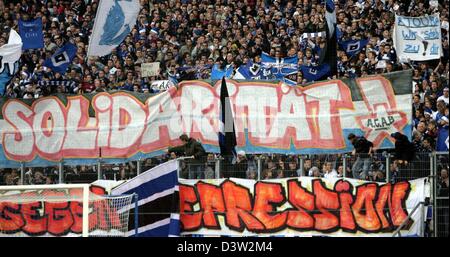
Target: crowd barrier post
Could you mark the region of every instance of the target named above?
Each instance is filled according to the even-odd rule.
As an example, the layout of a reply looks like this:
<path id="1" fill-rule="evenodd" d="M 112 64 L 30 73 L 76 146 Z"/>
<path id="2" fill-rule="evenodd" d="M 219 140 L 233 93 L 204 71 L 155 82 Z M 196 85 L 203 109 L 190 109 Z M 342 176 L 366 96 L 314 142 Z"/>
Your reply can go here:
<path id="1" fill-rule="evenodd" d="M 347 157 L 348 157 L 346 153 L 344 154 L 343 155 L 343 179 L 347 178 L 346 177 L 347 169 Z"/>
<path id="2" fill-rule="evenodd" d="M 261 180 L 262 166 L 262 159 L 263 158 L 259 157 L 257 159 L 257 179 L 258 181 Z"/>
<path id="3" fill-rule="evenodd" d="M 385 164 L 386 181 L 386 183 L 392 182 L 391 181 L 391 174 L 390 169 L 391 159 L 391 155 L 390 153 L 386 153 L 385 156 L 386 157 Z"/>
<path id="4" fill-rule="evenodd" d="M 216 158 L 215 159 L 215 178 L 218 179 L 220 178 L 220 162 L 222 158 L 220 157 Z"/>
<path id="5" fill-rule="evenodd" d="M 136 172 L 137 176 L 140 175 L 141 171 L 141 161 L 142 161 L 140 157 L 137 162 L 136 168 Z"/>
<path id="6" fill-rule="evenodd" d="M 64 182 L 64 177 L 63 164 L 63 160 L 61 160 L 58 164 L 58 184 L 63 184 Z"/>
<path id="7" fill-rule="evenodd" d="M 433 237 L 437 237 L 438 235 L 437 216 L 437 202 L 436 198 L 437 194 L 437 184 L 438 184 L 436 168 L 437 167 L 436 158 L 436 154 L 437 153 L 433 152 L 429 154 L 430 160 L 430 166 L 432 186 L 431 198 L 432 206 L 432 221 L 433 225 L 432 226 L 433 228 L 432 233 Z"/>
<path id="8" fill-rule="evenodd" d="M 134 193 L 134 202 L 135 200 L 134 206 L 135 210 L 134 215 L 134 219 L 135 229 L 134 227 L 135 233 L 135 237 L 139 237 L 138 229 L 139 227 L 139 198 L 137 193 Z"/>
<path id="9" fill-rule="evenodd" d="M 100 180 L 102 179 L 101 168 L 101 158 L 99 158 L 97 162 L 97 179 Z"/>
<path id="10" fill-rule="evenodd" d="M 420 230 L 419 228 L 420 237 L 424 237 L 425 235 L 425 223 L 426 211 L 425 204 L 422 204 L 420 208 L 421 213 L 420 218 Z"/>
<path id="11" fill-rule="evenodd" d="M 299 158 L 300 174 L 297 175 L 301 176 L 306 176 L 304 169 L 304 160 L 303 156 L 300 155 Z"/>
<path id="12" fill-rule="evenodd" d="M 25 164 L 26 163 L 22 162 L 20 164 L 20 180 L 19 180 L 21 185 L 24 185 L 25 169 Z"/>
<path id="13" fill-rule="evenodd" d="M 177 175 L 178 179 L 180 178 L 181 168 L 181 163 L 182 159 L 178 158 L 177 161 Z"/>

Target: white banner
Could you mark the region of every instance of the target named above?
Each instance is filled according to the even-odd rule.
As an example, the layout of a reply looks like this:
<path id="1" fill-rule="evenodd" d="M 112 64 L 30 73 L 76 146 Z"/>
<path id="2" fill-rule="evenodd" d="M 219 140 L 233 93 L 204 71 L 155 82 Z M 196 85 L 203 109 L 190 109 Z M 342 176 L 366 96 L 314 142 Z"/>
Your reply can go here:
<path id="1" fill-rule="evenodd" d="M 394 183 L 379 183 L 350 179 L 325 179 L 309 177 L 279 179 L 258 181 L 246 179 L 188 180 L 180 179 L 180 218 L 182 235 L 225 236 L 334 236 L 338 237 L 377 236 L 385 237 L 392 236 L 394 231 L 407 220 L 406 224 L 401 231 L 401 236 L 421 236 L 425 214 L 424 210 L 420 208 L 413 212 L 414 208 L 429 195 L 429 188 L 425 178 Z"/>
<path id="2" fill-rule="evenodd" d="M 433 14 L 433 15 L 417 17 L 396 16 L 393 36 L 394 44 L 399 60 L 404 61 L 410 60 L 417 61 L 431 60 L 440 58 L 442 54 L 441 32 L 440 25 L 439 14 Z"/>
<path id="3" fill-rule="evenodd" d="M 158 62 L 153 62 L 151 63 L 142 63 L 141 66 L 141 76 L 144 77 L 148 77 L 160 75 L 159 74 L 160 63 Z"/>
<path id="4" fill-rule="evenodd" d="M 139 0 L 101 0 L 97 12 L 94 23 L 93 31 L 90 40 L 88 52 L 88 56 L 103 56 L 108 54 L 122 42 L 129 33 L 130 33 L 136 22 L 137 16 L 139 14 L 140 8 Z"/>

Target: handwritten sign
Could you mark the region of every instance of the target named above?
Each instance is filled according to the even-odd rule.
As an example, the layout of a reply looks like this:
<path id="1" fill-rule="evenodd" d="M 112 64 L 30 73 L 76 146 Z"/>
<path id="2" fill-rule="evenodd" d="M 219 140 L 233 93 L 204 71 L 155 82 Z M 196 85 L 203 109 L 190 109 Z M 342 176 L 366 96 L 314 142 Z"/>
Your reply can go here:
<path id="1" fill-rule="evenodd" d="M 440 22 L 438 13 L 433 15 L 417 17 L 395 16 L 394 37 L 394 46 L 397 52 L 398 58 L 401 60 L 405 60 L 409 59 L 415 61 L 421 61 L 441 58 L 442 52 Z"/>
<path id="2" fill-rule="evenodd" d="M 141 66 L 141 76 L 144 77 L 148 77 L 155 76 L 159 75 L 159 69 L 160 63 L 158 62 L 153 62 L 151 63 L 142 63 Z"/>

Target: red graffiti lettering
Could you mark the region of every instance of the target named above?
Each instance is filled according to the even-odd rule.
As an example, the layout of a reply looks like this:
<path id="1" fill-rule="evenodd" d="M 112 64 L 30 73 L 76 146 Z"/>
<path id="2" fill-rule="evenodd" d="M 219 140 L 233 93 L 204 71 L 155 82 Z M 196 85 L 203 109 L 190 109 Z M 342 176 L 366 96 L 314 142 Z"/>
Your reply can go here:
<path id="1" fill-rule="evenodd" d="M 287 212 L 276 213 L 276 207 L 282 205 L 286 199 L 285 198 L 285 194 L 283 188 L 280 184 L 275 183 L 257 182 L 255 186 L 255 198 L 254 213 L 255 217 L 259 219 L 264 225 L 266 230 L 272 231 L 276 230 L 280 228 L 285 224 L 287 216 Z"/>
<path id="2" fill-rule="evenodd" d="M 4 202 L 0 202 L 0 230 L 7 234 L 14 233 L 15 233 L 20 230 L 23 226 L 24 225 L 24 221 L 21 216 L 20 209 L 21 206 L 19 204 L 10 202 L 2 201 Z"/>
<path id="3" fill-rule="evenodd" d="M 195 230 L 199 228 L 201 224 L 202 220 L 202 213 L 198 212 L 194 212 L 193 207 L 198 201 L 195 189 L 191 186 L 179 185 L 180 199 L 180 217 L 182 228 L 187 231 L 191 230 Z"/>
<path id="4" fill-rule="evenodd" d="M 288 181 L 288 196 L 289 202 L 298 210 L 292 210 L 288 211 L 287 225 L 292 228 L 302 230 L 310 229 L 314 227 L 314 219 L 310 213 L 314 210 L 315 206 L 314 199 L 314 195 L 308 192 L 302 187 L 300 183 L 294 180 Z"/>
<path id="5" fill-rule="evenodd" d="M 48 218 L 48 229 L 47 227 L 48 232 L 54 235 L 60 235 L 68 233 L 68 232 L 73 224 L 73 218 L 71 214 L 69 206 L 69 202 L 62 200 L 54 200 L 50 201 L 45 201 L 44 206 L 45 213 Z M 40 194 L 44 195 L 42 196 L 47 196 L 51 197 L 56 196 L 61 196 L 61 197 L 65 196 L 65 192 L 57 192 L 49 190 L 46 190 Z"/>
<path id="6" fill-rule="evenodd" d="M 231 181 L 227 180 L 222 185 L 225 202 L 226 210 L 226 219 L 225 219 L 227 226 L 236 230 L 243 231 L 245 227 L 250 231 L 256 231 L 264 229 L 264 225 L 257 218 L 252 215 L 252 202 L 250 191 L 246 187 L 240 186 L 235 183 Z"/>
<path id="7" fill-rule="evenodd" d="M 18 203 L 5 201 L 0 201 L 0 232 L 6 234 L 23 233 L 33 236 L 50 234 L 57 236 L 63 236 L 69 233 L 81 234 L 83 221 L 83 203 L 80 201 L 71 201 L 65 200 L 69 197 L 82 196 L 82 189 L 60 190 L 55 190 L 47 189 L 42 191 L 19 193 L 15 196 L 23 201 Z M 116 228 L 122 226 L 118 212 L 103 198 L 98 198 L 100 199 L 90 204 L 91 213 L 89 215 L 89 227 L 90 231 L 97 230 L 109 231 L 113 224 Z M 91 186 L 90 190 L 95 194 L 104 196 L 106 192 L 102 187 Z M 41 196 L 43 196 L 43 200 L 34 200 Z"/>
<path id="8" fill-rule="evenodd" d="M 35 201 L 37 202 L 23 203 L 22 206 L 22 211 L 25 225 L 21 228 L 24 232 L 30 235 L 41 235 L 47 233 L 47 228 L 48 216 L 44 214 L 45 215 L 40 215 L 39 210 L 42 209 L 42 202 Z M 39 195 L 35 192 L 22 193 L 23 199 L 26 199 L 38 196 Z"/>
<path id="9" fill-rule="evenodd" d="M 316 208 L 321 212 L 318 214 L 314 214 L 315 222 L 315 229 L 319 231 L 328 231 L 338 227 L 339 221 L 337 217 L 333 214 L 328 211 L 329 209 L 337 211 L 339 207 L 339 203 L 337 193 L 327 189 L 323 186 L 321 180 L 313 180 L 313 190 L 316 197 Z"/>
<path id="10" fill-rule="evenodd" d="M 352 188 L 351 184 L 347 181 L 338 181 L 335 185 L 335 191 L 338 192 L 341 206 L 339 213 L 340 226 L 344 231 L 348 231 L 350 232 L 355 231 L 356 227 L 355 221 L 354 217 L 352 213 L 351 206 L 353 203 L 353 198 L 350 192 L 352 192 Z"/>
<path id="11" fill-rule="evenodd" d="M 410 188 L 410 184 L 406 181 L 402 181 L 393 185 L 393 190 L 391 198 L 392 199 L 391 206 L 389 206 L 391 217 L 394 226 L 399 226 L 404 222 L 408 215 L 406 209 L 405 205 L 405 201 L 408 196 Z"/>
<path id="12" fill-rule="evenodd" d="M 380 229 L 381 225 L 380 221 L 375 210 L 374 203 L 377 191 L 377 184 L 365 184 L 357 188 L 357 197 L 353 206 L 352 207 L 356 222 L 360 228 L 366 231 L 376 231 Z"/>
<path id="13" fill-rule="evenodd" d="M 200 203 L 203 214 L 203 222 L 205 227 L 212 228 L 218 228 L 219 226 L 216 216 L 218 212 L 223 214 L 225 210 L 225 206 L 222 194 L 221 188 L 207 183 L 199 182 L 197 185 L 197 189 L 200 195 L 203 195 L 200 199 Z"/>
<path id="14" fill-rule="evenodd" d="M 310 191 L 303 187 L 299 178 L 286 181 L 287 193 L 285 191 L 282 183 L 277 183 L 261 181 L 255 183 L 253 195 L 249 188 L 238 184 L 232 180 L 226 180 L 219 185 L 210 184 L 204 181 L 197 182 L 194 186 L 180 185 L 180 215 L 182 227 L 182 231 L 196 231 L 203 228 L 210 229 L 221 229 L 223 225 L 217 216 L 224 216 L 224 225 L 232 230 L 241 232 L 245 230 L 256 233 L 269 233 L 289 229 L 300 231 L 318 231 L 324 233 L 330 233 L 340 230 L 350 233 L 362 232 L 367 233 L 392 232 L 404 221 L 408 215 L 405 205 L 409 194 L 410 186 L 408 182 L 380 185 L 373 183 L 362 184 L 354 190 L 352 185 L 349 181 L 337 180 L 332 188 L 328 188 L 322 179 L 312 180 Z M 193 211 L 196 205 L 200 206 L 199 210 Z"/>
<path id="15" fill-rule="evenodd" d="M 391 185 L 392 184 L 384 184 L 379 190 L 378 199 L 375 205 L 376 210 L 379 217 L 381 221 L 382 227 L 384 229 L 388 229 L 391 225 L 386 215 L 387 209 L 391 201 L 390 197 Z"/>

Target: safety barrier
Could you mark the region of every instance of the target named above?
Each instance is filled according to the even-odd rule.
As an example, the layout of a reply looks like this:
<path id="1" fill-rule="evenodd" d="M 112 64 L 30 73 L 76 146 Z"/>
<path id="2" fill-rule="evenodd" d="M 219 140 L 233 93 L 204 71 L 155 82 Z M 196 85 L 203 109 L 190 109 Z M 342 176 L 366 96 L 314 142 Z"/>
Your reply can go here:
<path id="1" fill-rule="evenodd" d="M 328 177 L 355 178 L 371 181 L 394 183 L 403 180 L 409 180 L 425 177 L 429 178 L 432 186 L 429 204 L 431 211 L 427 216 L 427 227 L 424 231 L 424 235 L 444 237 L 449 236 L 449 205 L 448 182 L 449 152 L 417 153 L 413 161 L 407 162 L 398 160 L 390 153 L 384 152 L 374 154 L 370 156 L 353 156 L 349 154 L 321 155 L 278 155 L 274 154 L 266 155 L 228 156 L 223 157 L 210 153 L 204 158 L 199 160 L 187 157 L 179 158 L 179 170 L 178 174 L 180 178 L 189 179 L 242 178 L 261 180 L 306 176 L 317 177 Z M 44 168 L 36 167 L 27 167 L 26 163 L 22 163 L 19 169 L 3 169 L 0 178 L 0 185 L 56 184 L 61 183 L 90 183 L 98 179 L 115 180 L 127 180 L 168 160 L 162 156 L 120 164 L 108 164 L 99 159 L 96 165 L 67 166 L 61 161 L 57 166 Z M 426 209 L 425 203 L 419 210 Z"/>

